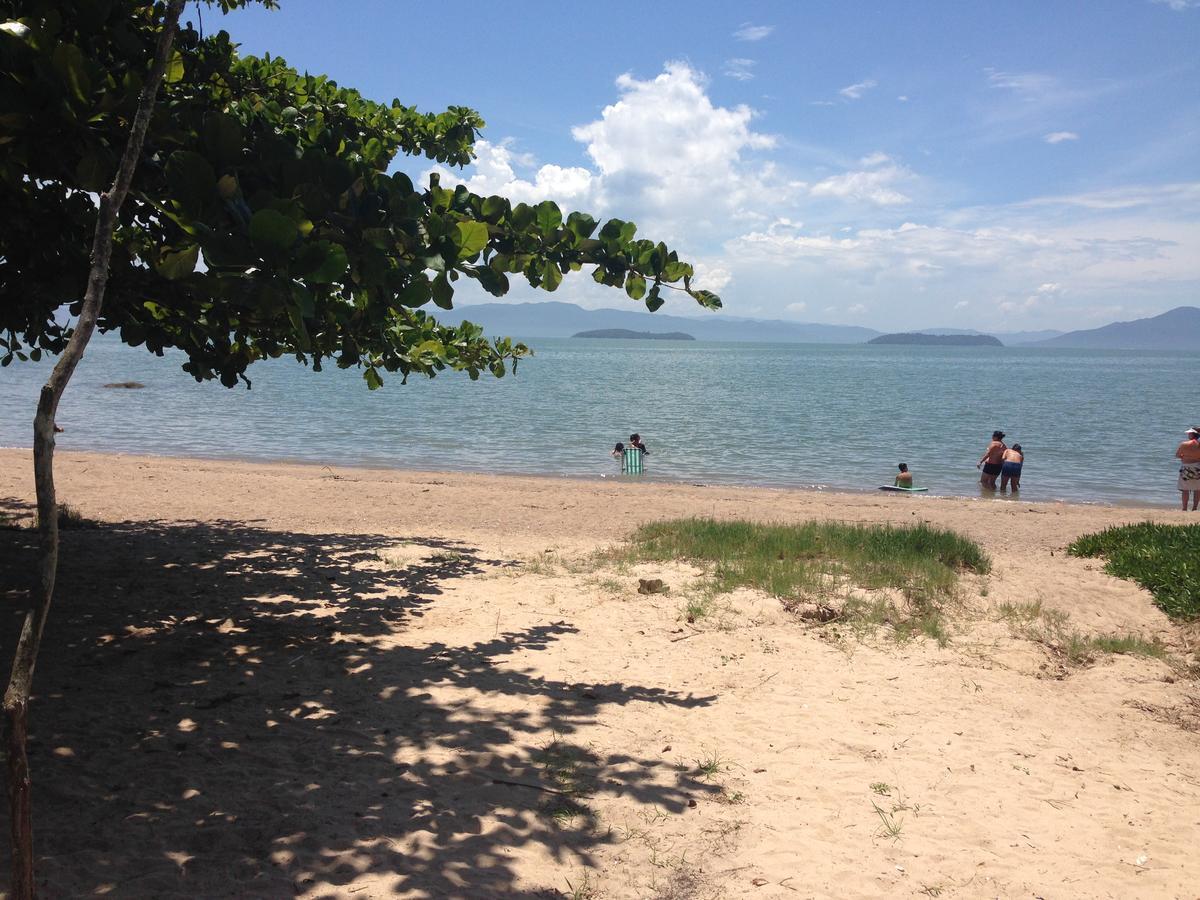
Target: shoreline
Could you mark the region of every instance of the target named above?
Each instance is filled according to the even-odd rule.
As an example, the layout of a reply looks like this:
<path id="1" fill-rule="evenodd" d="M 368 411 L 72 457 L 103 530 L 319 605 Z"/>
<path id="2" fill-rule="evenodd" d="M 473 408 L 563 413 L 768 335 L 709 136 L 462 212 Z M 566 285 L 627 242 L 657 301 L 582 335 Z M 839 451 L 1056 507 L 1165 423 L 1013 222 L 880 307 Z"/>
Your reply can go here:
<path id="1" fill-rule="evenodd" d="M 558 484 L 574 481 L 582 485 L 605 484 L 635 484 L 791 492 L 829 496 L 873 497 L 882 493 L 878 487 L 859 488 L 818 483 L 799 484 L 726 480 L 695 481 L 651 474 L 639 476 L 623 476 L 619 473 L 589 475 L 570 473 L 497 471 L 480 468 L 415 468 L 397 465 L 382 465 L 372 462 L 353 462 L 282 457 L 241 456 L 236 454 L 200 455 L 65 449 L 57 447 L 56 459 L 68 454 L 121 458 L 266 466 L 289 466 L 419 475 L 467 475 L 494 478 L 539 479 Z M 1087 500 L 994 493 L 941 493 L 930 487 L 927 493 L 910 495 L 911 500 L 939 500 L 1076 506 L 1101 509 L 1162 511 L 1179 509 L 1175 503 L 1157 503 L 1145 500 Z M 32 455 L 32 448 L 0 446 L 0 455 L 12 453 Z"/>

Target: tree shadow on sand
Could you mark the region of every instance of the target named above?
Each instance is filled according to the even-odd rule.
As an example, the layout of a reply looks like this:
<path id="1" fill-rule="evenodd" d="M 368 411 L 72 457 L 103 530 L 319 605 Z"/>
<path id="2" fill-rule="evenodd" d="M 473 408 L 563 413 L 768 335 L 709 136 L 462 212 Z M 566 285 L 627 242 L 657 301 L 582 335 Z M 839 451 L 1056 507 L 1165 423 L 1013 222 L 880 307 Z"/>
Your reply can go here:
<path id="1" fill-rule="evenodd" d="M 532 675 L 513 658 L 539 651 L 577 632 L 568 622 L 543 624 L 470 644 L 401 645 L 392 637 L 432 610 L 447 583 L 509 563 L 481 558 L 474 548 L 430 538 L 289 533 L 236 522 L 126 522 L 64 533 L 58 595 L 37 674 L 31 738 L 39 877 L 45 895 L 332 896 L 357 878 L 356 895 L 472 896 L 555 895 L 554 886 L 519 879 L 515 859 L 535 849 L 570 871 L 595 865 L 594 849 L 609 840 L 601 828 L 559 829 L 540 807 L 560 789 L 540 756 L 548 730 L 558 735 L 553 752 L 572 751 L 571 737 L 607 704 L 652 703 L 696 708 L 714 700 L 624 683 L 581 686 Z M 573 749 L 587 776 L 586 791 L 677 813 L 711 787 L 676 771 L 663 761 Z M 0 664 L 7 670 L 34 560 L 32 531 L 3 528 L 0 539 Z M 0 501 L 5 511 L 21 513 L 17 501 Z M 401 545 L 403 561 L 388 557 Z M 506 703 L 483 704 L 490 694 Z"/>

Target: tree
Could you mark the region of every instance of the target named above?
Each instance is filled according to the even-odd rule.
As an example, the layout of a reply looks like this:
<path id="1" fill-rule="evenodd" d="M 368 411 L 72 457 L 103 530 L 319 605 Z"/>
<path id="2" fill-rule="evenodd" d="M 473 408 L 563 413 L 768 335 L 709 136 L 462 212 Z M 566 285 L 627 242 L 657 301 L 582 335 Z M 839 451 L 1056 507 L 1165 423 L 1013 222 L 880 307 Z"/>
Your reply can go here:
<path id="1" fill-rule="evenodd" d="M 562 212 L 552 201 L 529 205 L 442 187 L 435 176 L 423 188 L 390 167 L 400 153 L 456 165 L 468 163 L 483 120 L 465 106 L 430 115 L 398 103 L 377 104 L 321 75 L 299 74 L 279 58 L 239 57 L 226 32 L 204 37 L 190 25 L 172 39 L 182 0 L 0 0 L 0 212 L 12 226 L 0 232 L 0 363 L 61 353 L 34 420 L 41 565 L 6 698 L 13 819 L 15 897 L 32 896 L 31 804 L 24 750 L 24 715 L 57 564 L 57 508 L 53 484 L 53 413 L 94 326 L 160 355 L 170 346 L 186 352 L 188 373 L 234 387 L 254 361 L 288 354 L 318 370 L 330 359 L 343 368 L 360 367 L 369 389 L 381 387 L 385 373 L 432 375 L 447 369 L 502 377 L 529 349 L 506 338 L 488 340 L 476 325 L 445 325 L 420 309 L 429 303 L 451 310 L 456 282 L 470 278 L 496 297 L 508 292 L 512 275 L 552 292 L 567 273 L 589 266 L 594 279 L 658 310 L 664 289 L 679 286 L 706 309 L 721 306 L 716 294 L 692 288 L 693 268 L 661 243 L 637 239 L 633 223 Z M 55 315 L 65 302 L 78 322 L 72 327 Z M 224 11 L 248 0 L 215 0 Z"/>

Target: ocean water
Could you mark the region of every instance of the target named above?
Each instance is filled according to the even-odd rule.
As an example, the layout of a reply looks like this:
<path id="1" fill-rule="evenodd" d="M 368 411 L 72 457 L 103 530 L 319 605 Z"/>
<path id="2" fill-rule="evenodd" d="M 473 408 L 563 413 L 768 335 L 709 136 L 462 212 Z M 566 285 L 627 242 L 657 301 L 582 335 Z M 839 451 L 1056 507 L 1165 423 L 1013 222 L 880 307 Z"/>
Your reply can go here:
<path id="1" fill-rule="evenodd" d="M 1021 499 L 1164 504 L 1177 503 L 1175 449 L 1186 427 L 1200 420 L 1200 408 L 1189 384 L 1200 353 L 1083 351 L 1018 348 L 953 348 L 545 339 L 531 341 L 537 356 L 522 363 L 517 377 L 474 381 L 449 372 L 433 380 L 390 378 L 381 390 L 370 393 L 356 370 L 313 372 L 292 360 L 269 361 L 251 367 L 252 390 L 197 383 L 180 370 L 181 356 L 159 357 L 100 336 L 90 346 L 59 408 L 59 448 L 164 455 L 610 478 L 620 477 L 609 450 L 637 430 L 651 448 L 645 478 L 699 482 L 864 490 L 891 483 L 898 462 L 905 461 L 931 494 L 980 496 L 976 464 L 996 427 L 1026 449 Z M 17 362 L 0 372 L 0 447 L 29 447 L 35 398 L 50 366 Z M 105 389 L 104 383 L 133 380 L 147 385 L 141 390 Z"/>

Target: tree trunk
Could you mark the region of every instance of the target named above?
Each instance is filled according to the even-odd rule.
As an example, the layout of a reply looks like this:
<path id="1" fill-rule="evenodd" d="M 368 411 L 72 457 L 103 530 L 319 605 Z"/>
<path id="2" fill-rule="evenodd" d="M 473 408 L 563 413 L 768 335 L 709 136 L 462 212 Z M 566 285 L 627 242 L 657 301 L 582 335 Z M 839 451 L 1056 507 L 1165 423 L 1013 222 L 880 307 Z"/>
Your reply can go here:
<path id="1" fill-rule="evenodd" d="M 54 422 L 60 399 L 92 335 L 103 303 L 118 212 L 128 192 L 172 47 L 185 0 L 170 0 L 157 44 L 155 57 L 143 89 L 122 158 L 111 189 L 100 196 L 97 223 L 93 240 L 89 277 L 78 323 L 40 395 L 34 423 L 34 468 L 38 515 L 39 567 L 32 607 L 24 618 L 3 703 L 7 728 L 8 783 L 12 860 L 12 900 L 32 900 L 35 896 L 32 809 L 32 787 L 26 748 L 28 706 L 40 643 L 53 596 L 58 557 L 58 512 L 53 474 Z"/>

